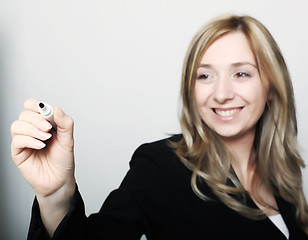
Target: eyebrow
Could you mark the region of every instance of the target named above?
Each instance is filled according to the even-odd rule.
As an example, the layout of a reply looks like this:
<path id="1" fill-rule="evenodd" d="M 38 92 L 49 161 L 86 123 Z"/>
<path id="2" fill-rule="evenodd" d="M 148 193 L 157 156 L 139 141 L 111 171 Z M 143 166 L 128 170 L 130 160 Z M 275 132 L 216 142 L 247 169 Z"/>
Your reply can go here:
<path id="1" fill-rule="evenodd" d="M 250 62 L 246 61 L 242 62 L 238 62 L 232 63 L 230 65 L 234 67 L 239 67 L 245 65 L 249 65 L 257 69 L 257 66 L 254 64 Z M 214 68 L 212 64 L 201 64 L 200 63 L 199 68 L 201 67 L 208 68 L 212 69 L 210 68 Z"/>

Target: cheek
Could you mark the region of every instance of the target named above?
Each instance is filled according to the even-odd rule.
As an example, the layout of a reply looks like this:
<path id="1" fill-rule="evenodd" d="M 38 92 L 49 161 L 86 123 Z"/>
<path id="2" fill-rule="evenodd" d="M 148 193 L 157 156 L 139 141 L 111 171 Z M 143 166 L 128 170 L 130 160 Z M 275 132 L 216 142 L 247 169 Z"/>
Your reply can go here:
<path id="1" fill-rule="evenodd" d="M 196 83 L 194 89 L 194 96 L 196 104 L 196 105 L 198 109 L 207 104 L 210 95 L 209 90 L 210 89 L 206 86 L 197 82 Z"/>
<path id="2" fill-rule="evenodd" d="M 196 91 L 195 93 L 194 99 L 195 101 L 195 105 L 198 111 L 199 112 L 200 112 L 200 108 L 201 108 L 203 101 L 202 103 L 202 98 L 200 96 Z"/>
<path id="3" fill-rule="evenodd" d="M 251 98 L 251 102 L 253 105 L 252 112 L 251 114 L 255 115 L 257 119 L 258 118 L 261 117 L 262 113 L 263 114 L 266 103 L 266 96 L 267 92 L 266 91 L 265 93 L 263 88 L 256 88 L 255 90 L 255 94 L 254 94 L 250 96 L 254 96 Z"/>
<path id="4" fill-rule="evenodd" d="M 272 95 L 271 84 L 268 76 L 266 75 L 268 74 L 262 74 L 265 76 L 263 78 L 263 82 L 261 82 L 262 88 L 263 94 L 266 98 L 266 99 L 270 100 L 272 99 Z M 261 81 L 261 79 L 259 80 Z"/>
<path id="5" fill-rule="evenodd" d="M 206 125 L 208 125 L 210 121 L 211 123 L 210 116 L 212 114 L 209 114 L 210 108 L 209 109 L 210 99 L 210 95 L 211 95 L 209 91 L 210 88 L 207 86 L 202 85 L 204 84 L 196 84 L 194 91 L 195 109 L 199 116 L 203 121 Z"/>

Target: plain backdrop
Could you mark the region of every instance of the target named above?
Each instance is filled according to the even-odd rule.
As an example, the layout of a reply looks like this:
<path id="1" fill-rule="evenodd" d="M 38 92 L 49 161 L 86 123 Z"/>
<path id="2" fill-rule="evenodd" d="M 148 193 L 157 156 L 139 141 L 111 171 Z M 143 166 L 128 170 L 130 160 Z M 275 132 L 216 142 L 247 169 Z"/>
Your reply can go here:
<path id="1" fill-rule="evenodd" d="M 0 240 L 15 240 L 26 239 L 34 194 L 10 159 L 10 126 L 23 109 L 23 102 L 28 98 L 33 97 L 53 105 L 58 105 L 75 120 L 76 179 L 85 202 L 87 214 L 98 211 L 109 192 L 118 186 L 125 175 L 132 153 L 140 144 L 164 138 L 171 134 L 180 132 L 178 119 L 180 78 L 183 59 L 190 40 L 199 27 L 212 18 L 225 13 L 248 14 L 260 20 L 271 32 L 279 44 L 287 63 L 293 80 L 296 99 L 299 131 L 299 139 L 303 158 L 308 162 L 308 128 L 306 122 L 308 118 L 307 96 L 308 84 L 308 26 L 308 2 L 304 0 L 279 0 L 275 1 L 261 0 L 185 0 L 128 0 L 52 0 L 0 0 L 0 111 L 0 156 Z M 308 196 L 308 171 L 304 169 L 303 174 L 305 195 Z"/>

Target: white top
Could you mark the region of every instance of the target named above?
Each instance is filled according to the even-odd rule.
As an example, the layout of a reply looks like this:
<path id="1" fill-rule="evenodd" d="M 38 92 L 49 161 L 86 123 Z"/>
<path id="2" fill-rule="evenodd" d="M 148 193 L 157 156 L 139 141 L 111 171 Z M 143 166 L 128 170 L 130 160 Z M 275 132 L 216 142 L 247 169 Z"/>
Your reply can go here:
<path id="1" fill-rule="evenodd" d="M 282 214 L 279 214 L 271 216 L 268 217 L 276 226 L 286 237 L 288 240 L 289 238 L 289 231 L 281 215 Z"/>

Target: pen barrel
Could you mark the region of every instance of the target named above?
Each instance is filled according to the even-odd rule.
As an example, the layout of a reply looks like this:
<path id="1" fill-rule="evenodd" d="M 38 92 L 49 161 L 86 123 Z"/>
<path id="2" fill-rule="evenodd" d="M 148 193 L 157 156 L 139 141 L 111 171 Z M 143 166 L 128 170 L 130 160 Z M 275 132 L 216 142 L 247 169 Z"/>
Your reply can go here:
<path id="1" fill-rule="evenodd" d="M 57 127 L 53 119 L 53 108 L 49 105 L 45 103 L 39 103 L 39 111 L 42 117 L 49 121 L 52 125 L 55 131 L 57 128 Z"/>

